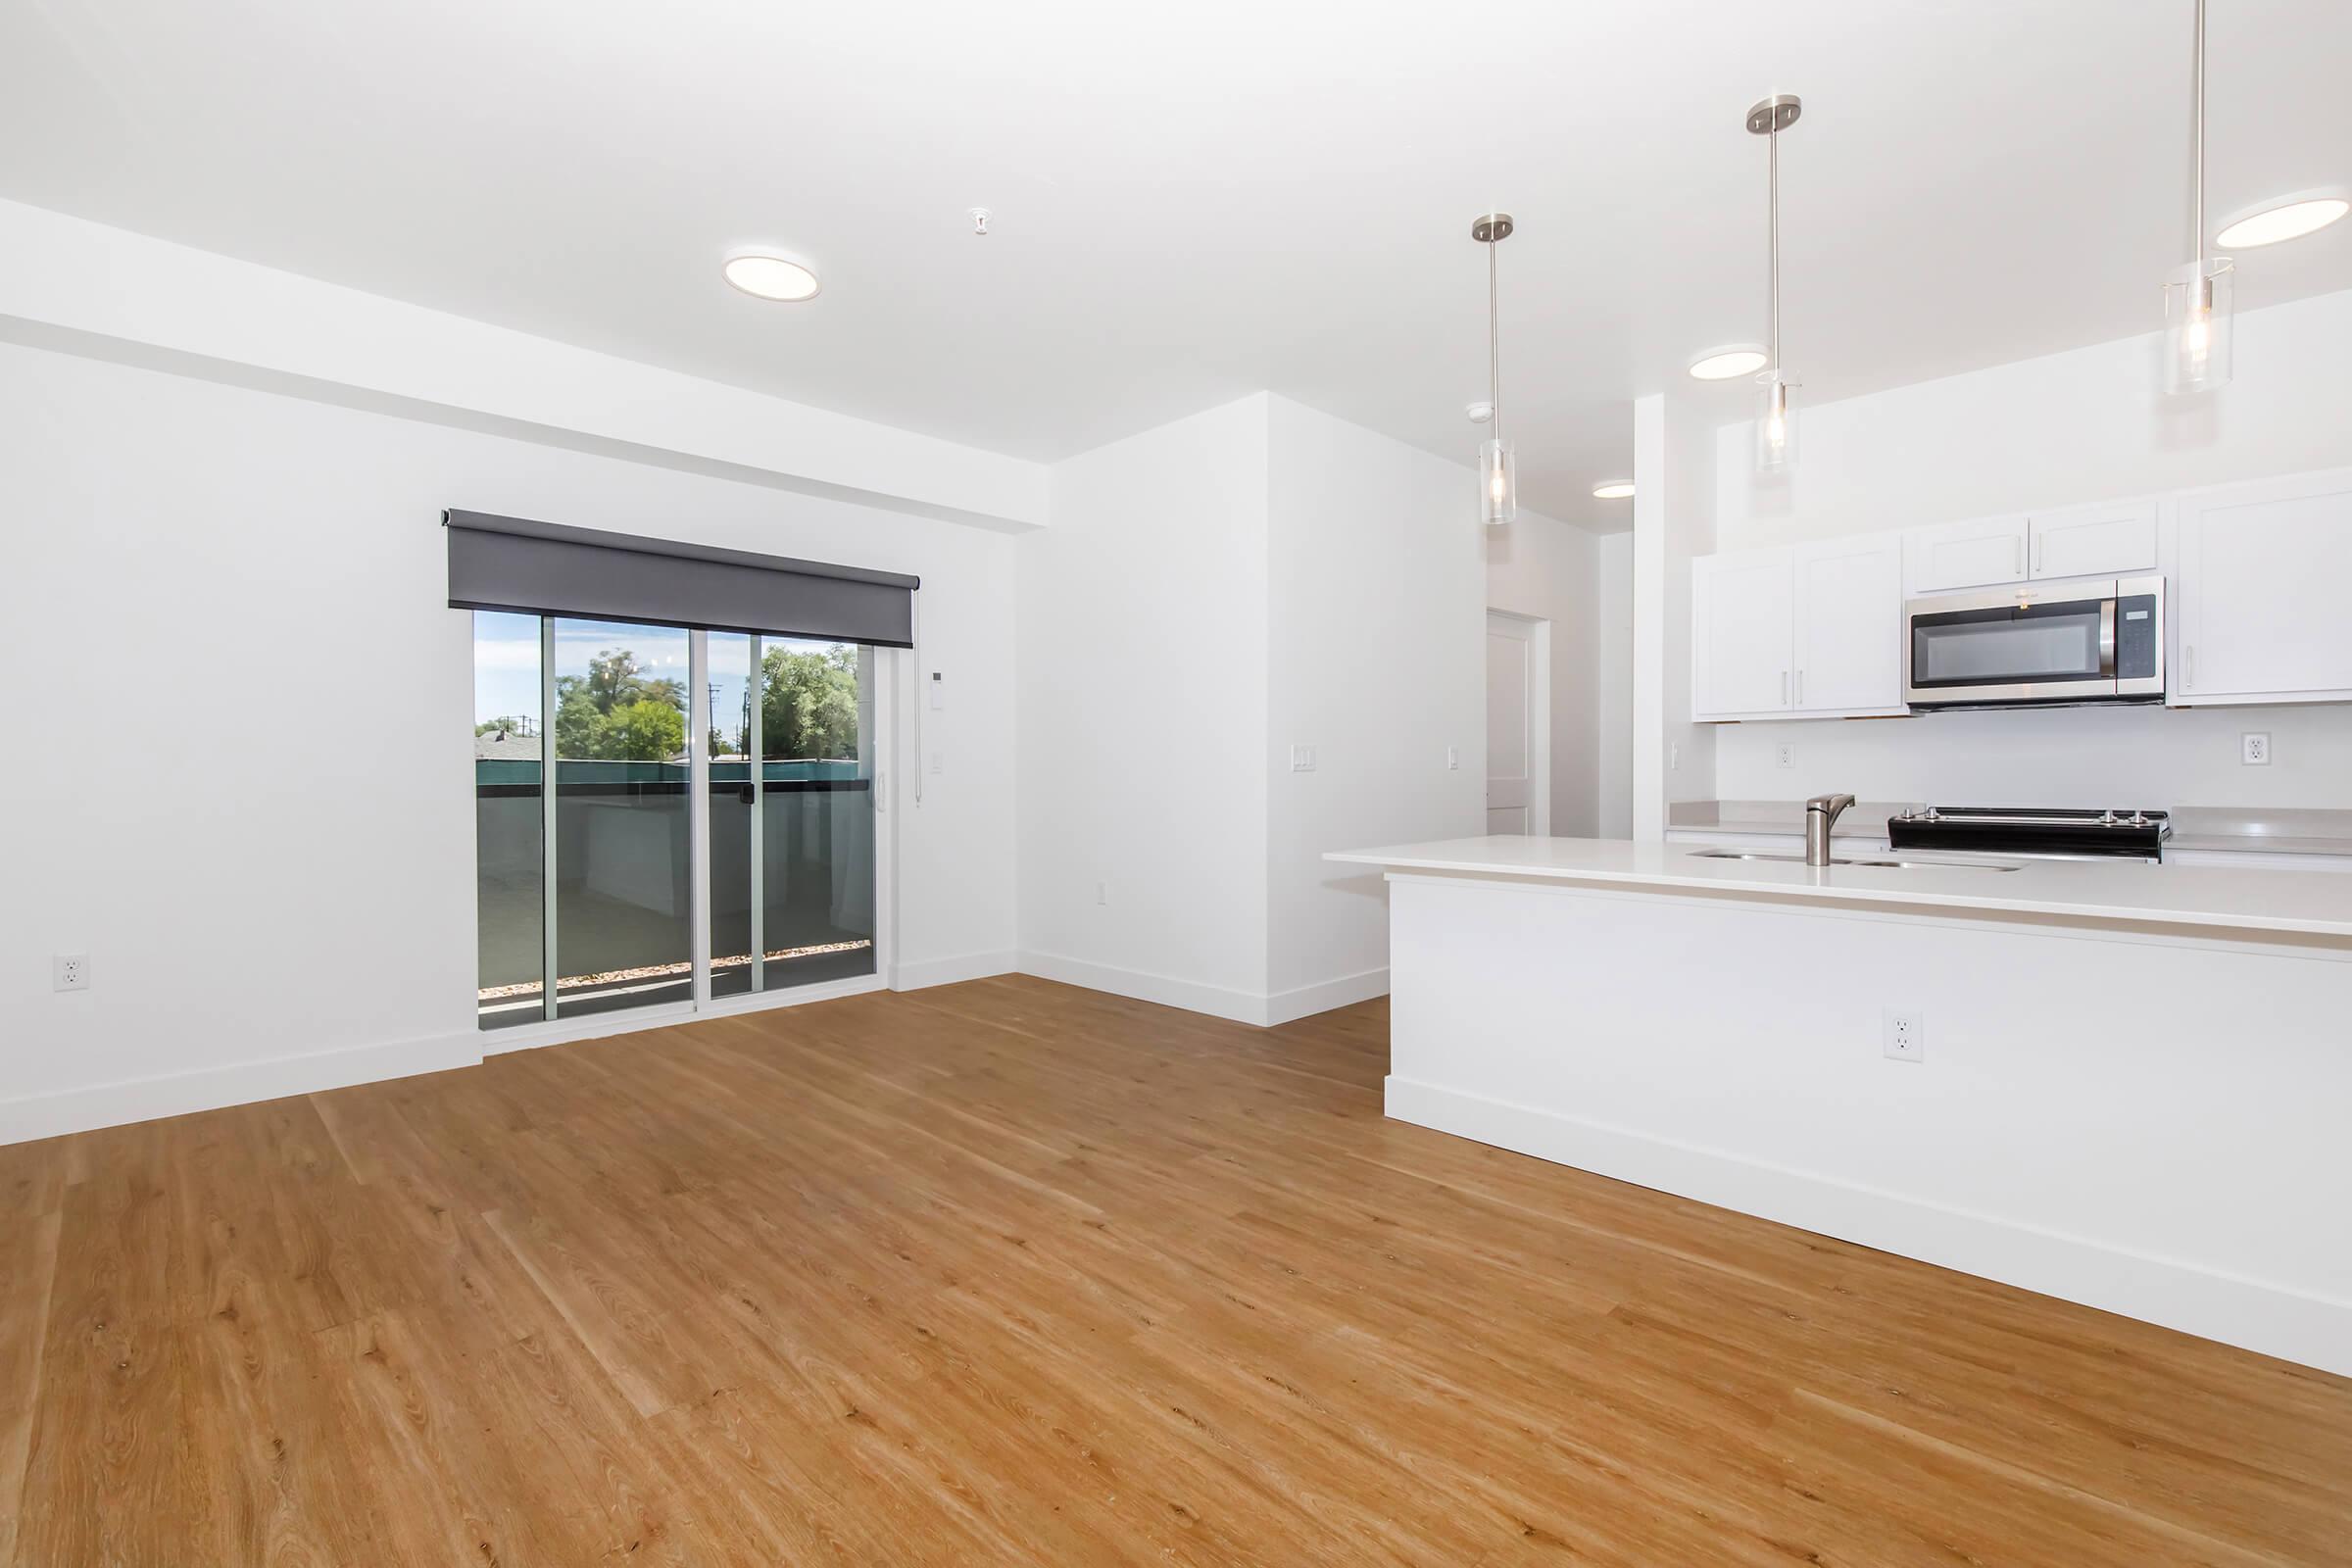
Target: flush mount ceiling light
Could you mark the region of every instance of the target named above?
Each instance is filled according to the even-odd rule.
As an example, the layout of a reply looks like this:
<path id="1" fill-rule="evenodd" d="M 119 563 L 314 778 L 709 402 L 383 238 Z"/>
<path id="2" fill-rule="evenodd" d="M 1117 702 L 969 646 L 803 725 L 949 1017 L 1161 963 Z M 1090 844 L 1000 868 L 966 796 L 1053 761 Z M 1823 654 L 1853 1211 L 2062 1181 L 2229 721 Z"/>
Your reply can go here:
<path id="1" fill-rule="evenodd" d="M 1635 493 L 1635 484 L 1629 480 L 1612 480 L 1596 484 L 1592 492 L 1594 498 L 1604 500 L 1613 500 L 1631 498 Z"/>
<path id="2" fill-rule="evenodd" d="M 1514 452 L 1504 435 L 1498 372 L 1498 299 L 1495 256 L 1500 243 L 1514 232 L 1514 222 L 1508 214 L 1489 213 L 1474 220 L 1472 238 L 1488 249 L 1490 277 L 1490 397 L 1493 436 L 1478 447 L 1482 520 L 1490 526 L 1502 526 L 1516 519 Z"/>
<path id="3" fill-rule="evenodd" d="M 805 265 L 768 253 L 745 253 L 729 258 L 721 269 L 726 281 L 742 292 L 761 299 L 782 302 L 806 301 L 819 292 L 817 275 Z"/>
<path id="4" fill-rule="evenodd" d="M 2303 237 L 2341 220 L 2352 207 L 2352 195 L 2340 188 L 2329 187 L 2275 198 L 2241 211 L 2226 220 L 2214 238 L 2216 247 L 2231 250 L 2252 248 Z"/>
<path id="5" fill-rule="evenodd" d="M 2170 394 L 2199 393 L 2226 385 L 2231 377 L 2231 295 L 2233 263 L 2226 256 L 2208 255 L 2205 249 L 2204 199 L 2206 65 L 2206 0 L 2195 0 L 2192 88 L 2192 260 L 2168 273 L 2164 281 L 2165 389 Z"/>
<path id="6" fill-rule="evenodd" d="M 1733 344 L 1707 350 L 1689 364 L 1689 374 L 1700 380 L 1726 380 L 1751 375 L 1769 364 L 1770 357 L 1764 346 L 1752 344 Z"/>
<path id="7" fill-rule="evenodd" d="M 1784 474 L 1794 463 L 1796 439 L 1795 418 L 1788 406 L 1788 392 L 1794 383 L 1787 374 L 1782 356 L 1779 220 L 1779 134 L 1799 121 L 1802 101 L 1793 95 L 1776 94 L 1752 104 L 1743 121 L 1748 132 L 1766 137 L 1769 146 L 1768 294 L 1768 363 L 1755 378 L 1764 391 L 1756 428 L 1755 466 L 1758 475 Z"/>

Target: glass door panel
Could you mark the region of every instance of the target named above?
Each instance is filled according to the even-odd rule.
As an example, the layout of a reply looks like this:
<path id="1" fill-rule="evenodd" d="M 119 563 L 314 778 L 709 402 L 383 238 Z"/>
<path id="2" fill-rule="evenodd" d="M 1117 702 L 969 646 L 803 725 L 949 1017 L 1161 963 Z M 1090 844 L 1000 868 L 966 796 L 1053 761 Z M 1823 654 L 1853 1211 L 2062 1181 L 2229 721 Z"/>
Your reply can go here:
<path id="1" fill-rule="evenodd" d="M 689 635 L 680 628 L 559 618 L 554 623 L 557 766 L 555 944 L 559 1017 L 689 999 L 692 995 L 692 892 L 690 871 L 688 721 Z"/>
<path id="2" fill-rule="evenodd" d="M 773 990 L 876 972 L 874 896 L 875 878 L 873 814 L 875 650 L 859 645 L 773 639 L 762 642 L 760 660 L 760 838 L 761 989 Z"/>
<path id="3" fill-rule="evenodd" d="M 544 1019 L 544 859 L 542 827 L 541 630 L 536 615 L 482 612 L 473 613 L 475 685 L 473 742 L 477 864 L 477 1021 L 484 1030 Z"/>
<path id="4" fill-rule="evenodd" d="M 752 671 L 757 639 L 739 633 L 710 632 L 706 640 L 707 683 L 710 689 L 709 850 L 710 870 L 710 995 L 718 997 L 747 994 L 757 989 L 754 951 L 755 879 L 753 873 L 757 817 L 751 759 L 754 714 Z"/>

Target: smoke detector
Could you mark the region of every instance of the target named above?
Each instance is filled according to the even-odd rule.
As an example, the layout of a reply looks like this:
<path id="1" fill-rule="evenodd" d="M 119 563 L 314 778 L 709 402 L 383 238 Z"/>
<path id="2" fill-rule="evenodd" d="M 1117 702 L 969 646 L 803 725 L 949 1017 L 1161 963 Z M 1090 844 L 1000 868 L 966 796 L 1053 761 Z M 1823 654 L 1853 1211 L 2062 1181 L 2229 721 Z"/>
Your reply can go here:
<path id="1" fill-rule="evenodd" d="M 1491 401 L 1482 400 L 1472 402 L 1465 407 L 1466 417 L 1472 422 L 1484 424 L 1492 421 L 1494 412 L 1494 406 Z"/>

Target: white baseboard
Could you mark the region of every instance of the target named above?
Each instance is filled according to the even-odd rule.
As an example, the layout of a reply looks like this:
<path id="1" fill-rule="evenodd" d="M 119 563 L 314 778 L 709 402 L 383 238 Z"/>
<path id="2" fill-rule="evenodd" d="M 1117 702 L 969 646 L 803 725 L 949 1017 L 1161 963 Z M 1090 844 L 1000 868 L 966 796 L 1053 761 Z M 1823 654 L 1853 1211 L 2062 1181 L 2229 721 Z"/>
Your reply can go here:
<path id="1" fill-rule="evenodd" d="M 1017 970 L 1021 973 L 1262 1027 L 1291 1021 L 1389 993 L 1389 970 L 1385 967 L 1268 995 L 1249 992 L 1049 954 L 1026 952 L 1017 955 Z"/>
<path id="2" fill-rule="evenodd" d="M 115 1082 L 0 1102 L 0 1146 L 477 1064 L 483 1059 L 482 1036 L 472 1031 L 399 1041 Z"/>
<path id="3" fill-rule="evenodd" d="M 482 1031 L 406 1040 L 116 1082 L 0 1102 L 0 1146 L 479 1064 L 489 1055 L 676 1026 L 700 1019 L 749 1013 L 883 990 L 879 977 L 858 976 L 771 993 L 716 999 L 699 1009 L 684 1002 Z"/>
<path id="4" fill-rule="evenodd" d="M 1106 965 L 1051 954 L 1024 952 L 1018 955 L 1018 972 L 1072 985 L 1259 1026 L 1266 1024 L 1267 1000 L 1264 996 L 1149 972 Z"/>
<path id="5" fill-rule="evenodd" d="M 889 988 L 895 991 L 908 991 L 1018 972 L 1019 956 L 1008 951 L 966 955 L 945 958 L 894 964 Z"/>
<path id="6" fill-rule="evenodd" d="M 1385 1113 L 1394 1118 L 2265 1353 L 2352 1376 L 2352 1304 L 2050 1231 L 1628 1130 L 1392 1075 L 1385 1082 Z"/>
<path id="7" fill-rule="evenodd" d="M 1390 970 L 1386 966 L 1272 994 L 1266 1003 L 1265 1021 L 1270 1024 L 1281 1024 L 1387 995 L 1390 990 Z"/>

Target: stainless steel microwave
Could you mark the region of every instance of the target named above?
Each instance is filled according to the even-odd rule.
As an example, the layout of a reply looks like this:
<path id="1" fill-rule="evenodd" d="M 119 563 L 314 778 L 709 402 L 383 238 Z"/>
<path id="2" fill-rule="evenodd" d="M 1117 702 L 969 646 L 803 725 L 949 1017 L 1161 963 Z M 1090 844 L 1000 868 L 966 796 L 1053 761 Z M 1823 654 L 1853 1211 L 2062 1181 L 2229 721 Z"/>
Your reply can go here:
<path id="1" fill-rule="evenodd" d="M 2092 703 L 2161 702 L 2165 694 L 2165 579 L 2153 575 L 2119 579 L 2023 584 L 1913 599 L 1906 606 L 1907 702 L 1915 708 L 2022 707 Z"/>

